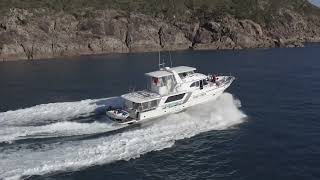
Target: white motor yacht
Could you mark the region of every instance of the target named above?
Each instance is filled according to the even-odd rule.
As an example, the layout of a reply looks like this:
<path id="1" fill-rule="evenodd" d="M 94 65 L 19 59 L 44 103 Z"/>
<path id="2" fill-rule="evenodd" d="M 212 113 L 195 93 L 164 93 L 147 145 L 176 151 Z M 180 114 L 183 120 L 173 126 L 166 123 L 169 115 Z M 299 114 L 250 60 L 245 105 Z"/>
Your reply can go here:
<path id="1" fill-rule="evenodd" d="M 177 67 L 164 67 L 157 71 L 150 72 L 145 74 L 148 79 L 148 89 L 129 93 L 120 96 L 125 101 L 122 107 L 115 109 L 110 106 L 106 113 L 109 118 L 121 124 L 130 124 L 142 121 L 159 117 L 170 114 L 179 112 L 187 108 L 206 102 L 214 100 L 222 94 L 231 84 L 234 81 L 235 77 L 231 76 L 227 76 L 205 75 L 200 73 L 196 73 L 196 67 L 179 66 Z"/>

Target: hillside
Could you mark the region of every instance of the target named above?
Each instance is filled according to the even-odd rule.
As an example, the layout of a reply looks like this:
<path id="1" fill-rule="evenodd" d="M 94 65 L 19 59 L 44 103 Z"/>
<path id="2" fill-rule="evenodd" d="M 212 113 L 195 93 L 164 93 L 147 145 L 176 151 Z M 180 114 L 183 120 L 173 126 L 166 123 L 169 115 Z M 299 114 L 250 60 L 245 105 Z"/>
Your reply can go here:
<path id="1" fill-rule="evenodd" d="M 301 42 L 320 41 L 320 11 L 305 0 L 181 0 L 139 0 L 135 1 L 125 0 L 22 0 L 0 0 L 0 55 L 2 60 L 19 59 L 33 59 L 90 54 L 140 52 L 164 50 L 203 49 L 231 49 L 281 47 L 286 46 L 293 47 L 302 46 Z"/>

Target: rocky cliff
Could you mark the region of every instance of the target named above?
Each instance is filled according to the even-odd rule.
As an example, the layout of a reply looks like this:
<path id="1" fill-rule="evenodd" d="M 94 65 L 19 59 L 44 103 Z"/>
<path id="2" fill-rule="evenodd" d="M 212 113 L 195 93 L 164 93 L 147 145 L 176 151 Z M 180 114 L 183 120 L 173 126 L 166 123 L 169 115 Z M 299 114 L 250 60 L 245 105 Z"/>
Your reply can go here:
<path id="1" fill-rule="evenodd" d="M 55 57 L 91 54 L 116 53 L 141 52 L 164 50 L 207 49 L 230 49 L 253 48 L 286 47 L 284 46 L 295 47 L 303 46 L 302 42 L 316 41 L 320 41 L 320 17 L 313 15 L 305 16 L 287 8 L 280 8 L 275 14 L 271 23 L 267 24 L 259 24 L 253 20 L 236 18 L 232 15 L 226 14 L 216 17 L 208 18 L 197 21 L 183 21 L 174 19 L 170 21 L 155 17 L 137 13 L 130 13 L 120 10 L 107 9 L 103 10 L 98 10 L 88 9 L 74 13 L 67 13 L 63 11 L 54 11 L 44 8 L 40 8 L 28 10 L 13 8 L 0 17 L 0 57 L 2 60 L 23 59 L 38 59 Z"/>

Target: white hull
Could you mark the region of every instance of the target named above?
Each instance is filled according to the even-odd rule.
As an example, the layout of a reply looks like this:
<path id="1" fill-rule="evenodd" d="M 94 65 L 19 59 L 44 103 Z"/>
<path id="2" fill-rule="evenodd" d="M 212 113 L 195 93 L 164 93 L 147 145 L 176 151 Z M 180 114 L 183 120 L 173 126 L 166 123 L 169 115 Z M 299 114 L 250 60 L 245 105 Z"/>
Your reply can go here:
<path id="1" fill-rule="evenodd" d="M 218 98 L 230 85 L 230 84 L 227 85 L 219 88 L 213 89 L 213 88 L 205 90 L 205 89 L 194 92 L 192 94 L 189 100 L 185 103 L 170 107 L 161 106 L 153 110 L 146 112 L 142 112 L 140 115 L 140 119 L 136 122 L 152 119 L 163 116 L 180 112 L 184 110 L 193 106 L 212 101 Z"/>

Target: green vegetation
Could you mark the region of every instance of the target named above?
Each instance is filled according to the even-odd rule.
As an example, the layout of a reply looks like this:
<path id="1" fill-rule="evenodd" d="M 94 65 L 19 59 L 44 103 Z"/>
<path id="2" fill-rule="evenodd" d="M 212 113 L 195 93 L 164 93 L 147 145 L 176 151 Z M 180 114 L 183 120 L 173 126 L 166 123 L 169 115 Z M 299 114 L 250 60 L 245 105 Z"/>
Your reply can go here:
<path id="1" fill-rule="evenodd" d="M 189 20 L 209 18 L 226 14 L 231 14 L 239 18 L 245 18 L 254 20 L 261 23 L 267 23 L 272 20 L 270 18 L 279 8 L 286 7 L 293 9 L 301 13 L 320 12 L 309 4 L 307 0 L 0 0 L 0 11 L 5 11 L 13 7 L 26 9 L 35 8 L 47 8 L 56 11 L 72 12 L 81 9 L 90 7 L 96 9 L 103 9 L 107 8 L 120 9 L 129 12 L 139 12 L 153 16 L 170 19 L 176 18 L 180 20 Z"/>

